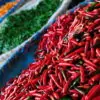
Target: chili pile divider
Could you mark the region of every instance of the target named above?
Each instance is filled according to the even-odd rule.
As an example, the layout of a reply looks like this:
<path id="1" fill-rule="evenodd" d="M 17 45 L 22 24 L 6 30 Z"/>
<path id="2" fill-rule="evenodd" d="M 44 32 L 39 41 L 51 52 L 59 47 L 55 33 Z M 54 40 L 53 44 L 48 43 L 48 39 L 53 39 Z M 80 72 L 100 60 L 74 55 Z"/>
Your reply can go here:
<path id="1" fill-rule="evenodd" d="M 0 93 L 0 100 L 62 100 L 64 96 L 69 96 L 73 100 L 100 100 L 100 2 L 96 1 L 98 2 L 92 2 L 86 6 L 84 7 L 77 8 L 74 12 L 74 13 L 65 14 L 59 17 L 58 18 L 56 22 L 50 26 L 50 27 L 44 35 L 41 40 L 39 44 L 38 48 L 36 52 L 36 61 L 29 65 L 28 69 L 23 70 L 21 74 L 17 77 L 12 79 L 8 82 L 7 83 L 5 87 L 1 88 Z"/>

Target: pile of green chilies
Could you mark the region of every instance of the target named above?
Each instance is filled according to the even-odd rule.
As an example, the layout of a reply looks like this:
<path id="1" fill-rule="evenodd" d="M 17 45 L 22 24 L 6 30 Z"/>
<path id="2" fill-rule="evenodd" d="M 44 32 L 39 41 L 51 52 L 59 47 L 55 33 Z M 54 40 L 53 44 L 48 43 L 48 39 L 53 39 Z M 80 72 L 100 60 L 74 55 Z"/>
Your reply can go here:
<path id="1" fill-rule="evenodd" d="M 58 6 L 59 7 L 61 3 L 61 0 L 52 0 L 52 3 L 51 0 L 44 0 L 34 9 L 23 11 L 18 14 L 12 15 L 7 18 L 7 21 L 1 29 L 0 27 L 0 54 L 7 52 L 7 51 L 12 49 L 19 45 L 31 36 L 43 26 L 56 10 Z"/>
<path id="2" fill-rule="evenodd" d="M 27 69 L 23 70 L 21 74 L 17 77 L 7 82 L 6 86 L 1 89 L 0 95 L 0 99 L 3 100 L 100 100 L 100 2 L 93 2 L 84 7 L 81 7 L 75 10 L 74 13 L 68 13 L 70 14 L 60 16 L 55 23 L 51 25 L 47 31 L 43 36 L 39 44 L 38 49 L 37 48 L 35 59 L 36 57 L 36 62 L 31 63 Z"/>

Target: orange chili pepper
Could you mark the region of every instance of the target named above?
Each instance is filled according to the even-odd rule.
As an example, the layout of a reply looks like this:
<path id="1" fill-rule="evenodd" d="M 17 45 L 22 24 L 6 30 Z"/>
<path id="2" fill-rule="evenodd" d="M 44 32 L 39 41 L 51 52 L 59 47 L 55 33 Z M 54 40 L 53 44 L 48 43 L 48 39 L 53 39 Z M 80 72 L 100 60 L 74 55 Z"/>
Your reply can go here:
<path id="1" fill-rule="evenodd" d="M 7 13 L 11 8 L 17 4 L 17 2 L 15 1 L 13 2 L 9 2 L 4 5 L 0 7 L 0 17 L 1 17 Z"/>

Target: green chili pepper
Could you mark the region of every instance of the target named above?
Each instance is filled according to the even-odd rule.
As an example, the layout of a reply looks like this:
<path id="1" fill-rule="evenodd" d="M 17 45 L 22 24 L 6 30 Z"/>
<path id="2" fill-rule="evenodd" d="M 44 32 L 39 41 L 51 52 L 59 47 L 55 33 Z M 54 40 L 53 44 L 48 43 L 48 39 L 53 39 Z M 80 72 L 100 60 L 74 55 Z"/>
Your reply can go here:
<path id="1" fill-rule="evenodd" d="M 93 11 L 94 10 L 97 3 L 98 2 L 92 2 L 90 7 L 86 10 L 86 12 Z"/>
<path id="2" fill-rule="evenodd" d="M 27 100 L 31 100 L 35 99 L 31 96 L 27 98 Z"/>
<path id="3" fill-rule="evenodd" d="M 59 5 L 60 5 L 61 1 L 62 0 L 53 0 L 51 3 L 51 0 L 44 0 L 35 8 L 37 9 L 34 9 L 23 11 L 17 14 L 9 16 L 6 21 L 2 28 L 0 28 L 0 54 L 1 54 L 8 51 L 9 50 L 10 50 L 17 46 L 27 39 L 34 33 L 40 29 L 47 21 L 50 17 L 56 10 Z"/>
<path id="4" fill-rule="evenodd" d="M 71 86 L 71 88 L 75 87 L 79 82 L 80 80 L 79 76 L 78 78 L 76 78 L 75 82 L 74 80 Z"/>
<path id="5" fill-rule="evenodd" d="M 76 88 L 74 89 L 76 90 L 81 94 L 85 95 L 85 92 L 80 89 Z"/>
<path id="6" fill-rule="evenodd" d="M 73 99 L 69 96 L 66 96 L 60 99 L 61 100 L 71 100 Z"/>

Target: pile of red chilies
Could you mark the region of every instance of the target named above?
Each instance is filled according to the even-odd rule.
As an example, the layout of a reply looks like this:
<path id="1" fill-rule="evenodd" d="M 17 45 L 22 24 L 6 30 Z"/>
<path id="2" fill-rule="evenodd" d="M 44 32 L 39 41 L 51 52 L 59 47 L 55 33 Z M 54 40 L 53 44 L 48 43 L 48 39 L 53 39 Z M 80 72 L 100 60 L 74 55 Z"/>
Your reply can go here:
<path id="1" fill-rule="evenodd" d="M 59 17 L 58 18 L 56 22 L 52 25 L 50 27 L 44 35 L 41 40 L 39 44 L 39 46 L 36 52 L 36 61 L 29 65 L 28 69 L 23 70 L 21 74 L 17 77 L 7 82 L 6 86 L 1 89 L 0 98 L 0 100 L 61 100 L 59 99 L 65 96 L 69 96 L 74 100 L 100 100 L 100 2 L 94 2 L 92 3 L 91 3 L 85 7 L 81 7 L 74 11 L 74 13 L 70 13 L 67 15 L 63 15 Z"/>

